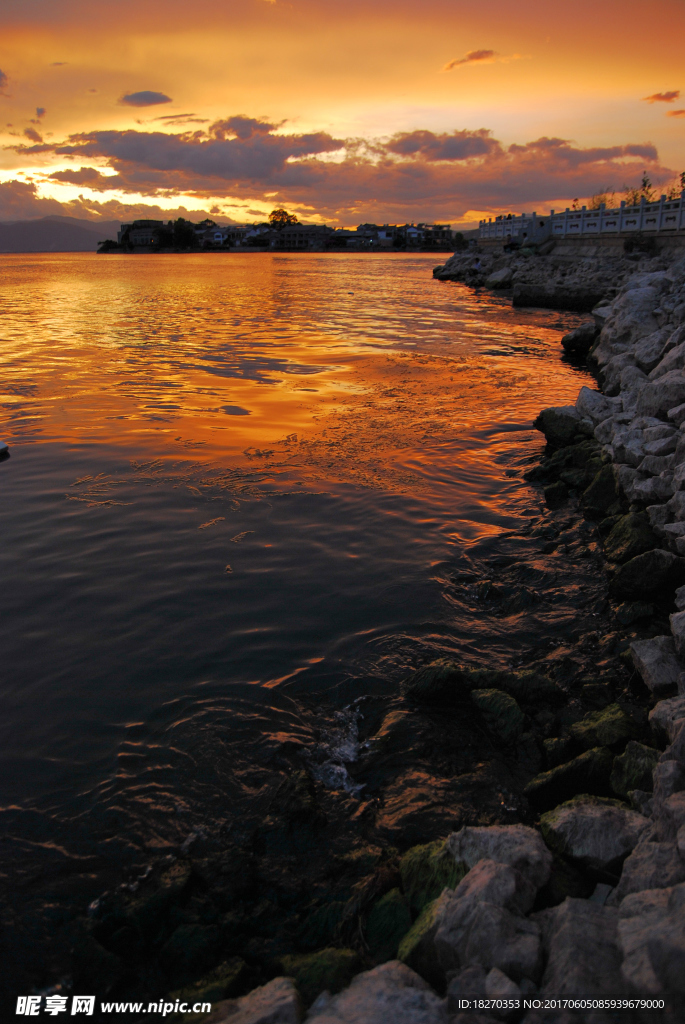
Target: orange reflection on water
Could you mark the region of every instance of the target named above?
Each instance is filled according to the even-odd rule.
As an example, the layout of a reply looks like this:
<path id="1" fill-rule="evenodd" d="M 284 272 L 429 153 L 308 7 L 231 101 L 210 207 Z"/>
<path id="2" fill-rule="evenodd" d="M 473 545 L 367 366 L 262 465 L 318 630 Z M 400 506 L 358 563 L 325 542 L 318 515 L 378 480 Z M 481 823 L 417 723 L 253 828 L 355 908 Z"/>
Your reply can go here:
<path id="1" fill-rule="evenodd" d="M 227 254 L 116 256 L 42 254 L 0 256 L 1 282 L 4 437 L 10 443 L 53 441 L 116 445 L 135 459 L 177 458 L 299 479 L 345 481 L 365 486 L 398 488 L 437 485 L 452 474 L 454 455 L 443 460 L 442 450 L 458 444 L 461 473 L 478 490 L 480 434 L 498 424 L 529 424 L 541 405 L 574 400 L 582 379 L 558 358 L 560 334 L 578 319 L 554 313 L 512 310 L 508 301 L 432 280 L 433 255 Z"/>

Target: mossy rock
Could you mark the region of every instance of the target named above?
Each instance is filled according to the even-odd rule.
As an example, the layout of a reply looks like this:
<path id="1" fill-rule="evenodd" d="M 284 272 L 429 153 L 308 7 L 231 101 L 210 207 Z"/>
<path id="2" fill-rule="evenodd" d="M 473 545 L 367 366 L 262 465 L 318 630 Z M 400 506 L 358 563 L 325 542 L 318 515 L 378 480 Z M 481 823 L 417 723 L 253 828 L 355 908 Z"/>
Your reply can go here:
<path id="1" fill-rule="evenodd" d="M 343 917 L 346 905 L 344 901 L 336 900 L 324 904 L 314 909 L 305 917 L 298 934 L 298 946 L 305 949 L 315 949 L 327 946 L 334 940 Z"/>
<path id="2" fill-rule="evenodd" d="M 216 958 L 216 953 L 219 945 L 220 931 L 218 927 L 195 924 L 183 924 L 176 928 L 159 952 L 161 966 L 167 975 L 185 977 L 192 976 L 208 969 Z"/>
<path id="3" fill-rule="evenodd" d="M 444 974 L 436 960 L 433 944 L 433 938 L 437 929 L 437 920 L 440 898 L 438 897 L 427 905 L 400 943 L 397 958 L 408 966 L 440 991 L 444 983 Z"/>
<path id="4" fill-rule="evenodd" d="M 612 790 L 621 797 L 628 799 L 630 791 L 639 790 L 645 792 L 651 792 L 653 788 L 653 771 L 656 766 L 660 755 L 659 751 L 631 739 L 626 746 L 624 753 L 614 759 L 613 767 L 610 779 Z"/>
<path id="5" fill-rule="evenodd" d="M 551 737 L 543 740 L 543 746 L 548 769 L 554 768 L 568 760 L 569 747 L 571 746 L 570 741 L 567 737 Z"/>
<path id="6" fill-rule="evenodd" d="M 537 465 L 522 474 L 527 481 L 552 481 L 561 478 L 562 473 L 581 470 L 588 485 L 601 467 L 601 462 L 598 457 L 599 445 L 594 439 L 589 439 L 580 443 L 563 447 L 544 459 Z"/>
<path id="7" fill-rule="evenodd" d="M 620 518 L 614 526 L 604 542 L 604 551 L 608 560 L 617 563 L 622 564 L 637 556 L 658 547 L 658 540 L 651 528 L 648 518 L 645 513 L 630 513 Z"/>
<path id="8" fill-rule="evenodd" d="M 576 857 L 567 847 L 568 843 L 567 835 L 568 831 L 568 812 L 573 812 L 576 808 L 581 812 L 589 806 L 598 807 L 613 807 L 625 810 L 626 806 L 625 802 L 614 798 L 585 794 L 580 794 L 544 813 L 540 817 L 540 831 L 545 842 L 549 849 L 555 854 L 584 862 L 584 856 L 580 854 Z M 574 842 L 578 837 L 574 835 Z"/>
<path id="9" fill-rule="evenodd" d="M 412 914 L 419 914 L 427 904 L 439 896 L 444 887 L 455 888 L 466 874 L 465 869 L 457 865 L 452 854 L 446 849 L 446 840 L 437 840 L 428 844 L 416 846 L 408 850 L 400 860 L 400 872 L 404 894 L 407 899 Z"/>
<path id="10" fill-rule="evenodd" d="M 353 976 L 361 969 L 362 965 L 358 955 L 354 950 L 329 947 L 310 954 L 300 955 L 287 955 L 279 959 L 279 969 L 285 975 L 293 979 L 304 1003 L 308 1007 L 322 991 L 327 990 L 333 994 L 339 992 L 349 984 Z"/>
<path id="11" fill-rule="evenodd" d="M 493 689 L 476 689 L 471 692 L 471 699 L 481 713 L 489 730 L 507 744 L 513 743 L 523 732 L 525 728 L 525 717 L 516 700 L 511 696 L 501 690 Z"/>
<path id="12" fill-rule="evenodd" d="M 412 921 L 408 901 L 396 887 L 384 895 L 372 907 L 367 918 L 366 929 L 366 941 L 371 955 L 377 964 L 396 958 L 399 945 L 402 939 L 411 927 Z"/>
<path id="13" fill-rule="evenodd" d="M 588 714 L 580 721 L 573 724 L 569 730 L 570 737 L 587 750 L 597 747 L 623 748 L 628 740 L 635 739 L 640 733 L 640 727 L 618 704 L 614 703 L 602 709 Z"/>
<path id="14" fill-rule="evenodd" d="M 173 1001 L 177 1000 L 191 1003 L 200 1002 L 218 1002 L 222 1000 L 236 997 L 242 994 L 250 984 L 252 971 L 241 957 L 231 957 L 196 982 L 170 993 L 168 998 Z"/>
<path id="15" fill-rule="evenodd" d="M 642 600 L 646 597 L 665 595 L 685 582 L 685 559 L 658 548 L 636 556 L 620 566 L 611 580 L 609 590 L 611 597 Z"/>
<path id="16" fill-rule="evenodd" d="M 468 683 L 468 676 L 460 665 L 446 659 L 440 659 L 420 668 L 401 684 L 401 692 L 406 698 L 419 703 L 438 704 L 452 703 L 467 696 L 471 688 Z"/>
<path id="17" fill-rule="evenodd" d="M 621 625 L 626 626 L 645 618 L 652 618 L 655 614 L 657 610 L 655 604 L 636 601 L 621 603 L 616 609 L 616 619 Z"/>
<path id="18" fill-rule="evenodd" d="M 616 473 L 612 464 L 607 464 L 598 472 L 589 486 L 582 494 L 582 504 L 590 512 L 598 515 L 605 514 L 611 514 L 618 510 L 619 494 Z"/>
<path id="19" fill-rule="evenodd" d="M 501 678 L 498 687 L 511 695 L 522 705 L 534 705 L 538 711 L 541 704 L 557 705 L 564 702 L 565 696 L 563 692 L 553 680 L 539 672 L 531 671 L 501 673 Z"/>
<path id="20" fill-rule="evenodd" d="M 586 793 L 594 795 L 608 795 L 611 791 L 609 782 L 613 761 L 613 752 L 605 747 L 598 747 L 587 751 L 572 760 L 538 775 L 525 787 L 524 792 L 533 806 L 540 810 L 551 808 L 579 793 Z"/>

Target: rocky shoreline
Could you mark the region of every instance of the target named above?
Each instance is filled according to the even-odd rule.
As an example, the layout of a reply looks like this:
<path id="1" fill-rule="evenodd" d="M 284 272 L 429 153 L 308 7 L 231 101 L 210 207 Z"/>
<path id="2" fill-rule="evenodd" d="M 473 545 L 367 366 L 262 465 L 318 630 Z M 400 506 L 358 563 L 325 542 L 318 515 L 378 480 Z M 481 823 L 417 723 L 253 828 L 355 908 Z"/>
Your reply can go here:
<path id="1" fill-rule="evenodd" d="M 548 438 L 548 456 L 526 476 L 543 484 L 548 506 L 578 499 L 586 517 L 597 524 L 610 574 L 609 592 L 625 625 L 641 621 L 649 634 L 660 625 L 658 606 L 669 608 L 670 632 L 633 640 L 626 652 L 649 695 L 646 718 L 618 699 L 545 741 L 548 769 L 531 779 L 524 791 L 538 816 L 536 827 L 520 824 L 462 828 L 443 841 L 410 850 L 400 861 L 400 885 L 379 902 L 405 901 L 419 914 L 399 944 L 397 958 L 359 975 L 336 996 L 326 991 L 317 997 L 305 1020 L 322 1024 L 394 1022 L 405 1024 L 508 1020 L 682 1020 L 685 1009 L 685 446 L 685 280 L 685 254 L 669 258 L 588 260 L 557 278 L 543 266 L 520 274 L 520 257 L 472 270 L 473 256 L 454 258 L 435 275 L 498 288 L 514 284 L 514 302 L 593 310 L 593 321 L 564 337 L 564 349 L 575 358 L 587 358 L 598 370 L 604 393 L 583 386 L 575 405 L 543 410 L 535 424 Z M 473 672 L 445 663 L 426 667 L 405 683 L 405 695 L 420 702 L 448 703 L 469 695 L 505 742 L 524 727 L 520 705 L 537 685 L 541 705 L 552 696 L 542 680 Z M 211 1018 L 215 1022 L 301 1021 L 303 1017 L 297 986 L 283 976 L 241 999 L 222 1004 Z M 590 1009 L 563 1009 L 563 1000 L 577 1001 Z M 590 894 L 578 893 L 582 881 L 595 883 Z M 263 1013 L 262 1002 L 276 1008 L 274 1016 Z"/>
<path id="2" fill-rule="evenodd" d="M 558 256 L 487 256 L 457 253 L 434 276 L 512 290 L 516 302 L 544 293 L 551 308 L 593 309 L 592 320 L 563 339 L 568 359 L 590 362 L 602 381 L 603 393 L 583 386 L 575 406 L 544 410 L 535 423 L 549 442 L 544 458 L 524 475 L 544 492 L 549 521 L 534 528 L 545 552 L 596 560 L 599 578 L 605 561 L 610 602 L 594 596 L 588 613 L 607 634 L 585 635 L 575 652 L 548 663 L 543 652 L 525 659 L 517 670 L 473 667 L 442 659 L 420 667 L 402 683 L 399 705 L 371 701 L 358 723 L 365 751 L 353 779 L 372 786 L 385 772 L 398 778 L 380 799 L 330 801 L 296 751 L 283 751 L 283 778 L 256 832 L 212 842 L 199 835 L 102 895 L 68 929 L 72 975 L 63 991 L 96 991 L 104 998 L 147 999 L 164 990 L 169 1020 L 180 1003 L 213 1002 L 212 1024 L 469 1024 L 476 1021 L 545 1021 L 681 1020 L 685 1004 L 685 663 L 685 503 L 685 352 L 685 257 L 598 255 L 564 263 Z M 545 999 L 664 999 L 664 1011 L 544 1008 Z M 479 600 L 507 605 L 504 561 L 479 588 Z M 446 781 L 477 759 L 458 816 L 446 810 L 456 798 Z M 416 770 L 396 775 L 406 751 L 418 751 Z M 477 773 L 487 748 L 503 767 Z M 512 782 L 509 796 L 501 787 L 505 770 Z M 527 590 L 512 600 L 535 599 Z"/>

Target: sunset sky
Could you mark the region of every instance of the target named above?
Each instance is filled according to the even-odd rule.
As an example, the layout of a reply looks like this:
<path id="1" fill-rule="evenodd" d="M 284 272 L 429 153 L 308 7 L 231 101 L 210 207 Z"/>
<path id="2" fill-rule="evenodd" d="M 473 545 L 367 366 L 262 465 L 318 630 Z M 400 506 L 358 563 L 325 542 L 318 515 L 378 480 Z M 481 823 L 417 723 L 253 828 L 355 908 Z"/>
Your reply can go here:
<path id="1" fill-rule="evenodd" d="M 274 206 L 286 206 L 303 220 L 352 225 L 365 221 L 436 221 L 464 224 L 502 211 L 562 208 L 601 189 L 636 184 L 644 169 L 660 185 L 685 169 L 685 1 L 580 0 L 563 6 L 544 0 L 410 0 L 25 0 L 3 0 L 0 11 L 0 221 L 59 214 L 96 219 L 211 213 L 217 220 L 262 220 Z"/>

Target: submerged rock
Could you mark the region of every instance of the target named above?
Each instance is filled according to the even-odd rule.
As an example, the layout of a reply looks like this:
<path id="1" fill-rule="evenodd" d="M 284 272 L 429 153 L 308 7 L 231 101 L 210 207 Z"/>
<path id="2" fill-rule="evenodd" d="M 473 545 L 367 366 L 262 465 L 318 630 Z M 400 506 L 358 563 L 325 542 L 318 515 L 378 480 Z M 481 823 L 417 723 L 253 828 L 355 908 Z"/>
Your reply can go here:
<path id="1" fill-rule="evenodd" d="M 514 743 L 525 729 L 525 717 L 516 700 L 501 690 L 491 689 L 474 689 L 471 693 L 471 699 L 481 713 L 489 730 L 507 744 Z"/>
<path id="2" fill-rule="evenodd" d="M 250 970 L 244 960 L 239 956 L 229 958 L 199 980 L 181 989 L 175 990 L 169 994 L 169 999 L 190 1002 L 207 1002 L 214 1003 L 231 998 L 247 987 L 246 982 L 250 975 Z"/>
<path id="3" fill-rule="evenodd" d="M 446 659 L 439 659 L 415 671 L 401 686 L 402 693 L 408 699 L 419 703 L 438 704 L 451 703 L 467 697 L 471 688 L 461 666 Z"/>

